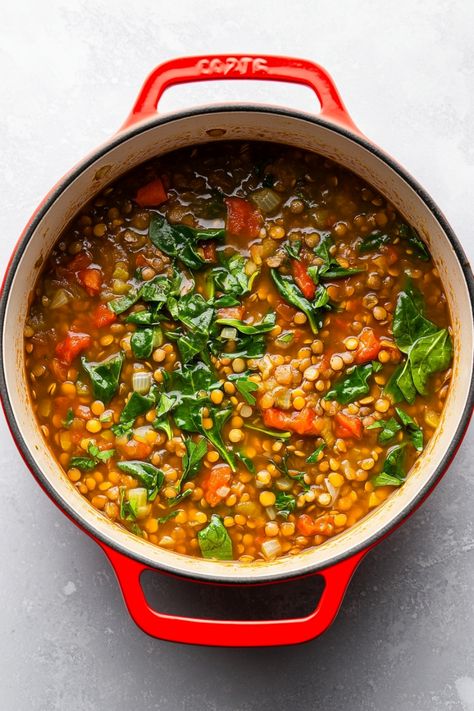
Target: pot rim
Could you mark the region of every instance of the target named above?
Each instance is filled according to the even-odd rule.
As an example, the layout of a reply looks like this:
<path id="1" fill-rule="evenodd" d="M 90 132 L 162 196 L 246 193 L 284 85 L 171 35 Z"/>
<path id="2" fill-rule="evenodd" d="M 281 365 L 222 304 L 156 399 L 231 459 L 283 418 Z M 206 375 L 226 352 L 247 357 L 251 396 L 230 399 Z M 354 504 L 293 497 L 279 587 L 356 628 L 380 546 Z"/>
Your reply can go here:
<path id="1" fill-rule="evenodd" d="M 122 130 L 90 153 L 70 170 L 54 187 L 35 211 L 20 237 L 7 266 L 0 295 L 0 397 L 10 431 L 24 461 L 37 481 L 56 505 L 80 528 L 102 546 L 107 546 L 128 557 L 142 563 L 150 569 L 162 571 L 189 579 L 228 584 L 256 584 L 251 578 L 241 578 L 238 574 L 222 581 L 214 574 L 199 571 L 185 572 L 170 564 L 157 564 L 145 555 L 133 552 L 96 529 L 91 522 L 78 514 L 75 508 L 61 498 L 36 463 L 28 445 L 21 435 L 7 388 L 4 364 L 3 334 L 7 304 L 13 279 L 19 262 L 37 227 L 52 205 L 69 185 L 87 168 L 110 150 L 139 134 L 174 121 L 199 115 L 235 112 L 245 112 L 275 114 L 305 121 L 338 133 L 366 149 L 386 164 L 415 191 L 439 224 L 446 235 L 454 251 L 465 278 L 471 304 L 471 317 L 474 323 L 474 279 L 470 265 L 462 246 L 439 207 L 422 186 L 395 160 L 363 135 L 352 131 L 341 125 L 309 113 L 277 106 L 239 103 L 228 104 L 205 106 L 154 116 Z M 444 455 L 425 484 L 405 507 L 380 530 L 360 543 L 348 548 L 332 558 L 330 564 L 302 564 L 301 569 L 291 572 L 272 572 L 270 568 L 267 575 L 259 575 L 257 584 L 287 580 L 320 571 L 372 547 L 400 525 L 423 501 L 431 492 L 448 468 L 460 445 L 469 423 L 474 405 L 474 371 L 471 376 L 466 403 L 457 425 L 455 433 Z"/>

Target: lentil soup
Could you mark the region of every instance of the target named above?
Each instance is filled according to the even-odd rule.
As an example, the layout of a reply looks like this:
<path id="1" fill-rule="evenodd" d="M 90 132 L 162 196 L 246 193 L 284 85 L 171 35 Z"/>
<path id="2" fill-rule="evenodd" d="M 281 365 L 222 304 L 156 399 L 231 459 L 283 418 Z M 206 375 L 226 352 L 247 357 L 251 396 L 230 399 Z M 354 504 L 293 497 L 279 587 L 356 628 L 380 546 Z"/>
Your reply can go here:
<path id="1" fill-rule="evenodd" d="M 57 242 L 35 288 L 25 328 L 26 366 L 33 408 L 46 441 L 72 483 L 104 515 L 154 544 L 185 554 L 246 562 L 269 560 L 320 545 L 357 522 L 402 483 L 437 427 L 449 387 L 452 346 L 448 307 L 438 272 L 422 239 L 392 205 L 354 174 L 315 154 L 276 144 L 227 142 L 181 150 L 153 160 L 113 184 L 81 211 Z"/>

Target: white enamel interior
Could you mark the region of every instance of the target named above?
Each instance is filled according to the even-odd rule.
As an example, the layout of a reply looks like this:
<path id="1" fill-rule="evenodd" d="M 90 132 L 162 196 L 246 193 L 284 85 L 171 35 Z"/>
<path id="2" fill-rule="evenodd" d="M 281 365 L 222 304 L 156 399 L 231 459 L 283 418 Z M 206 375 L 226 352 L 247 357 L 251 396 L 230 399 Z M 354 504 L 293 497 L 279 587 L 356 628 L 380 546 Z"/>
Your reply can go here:
<path id="1" fill-rule="evenodd" d="M 466 406 L 473 367 L 473 329 L 471 305 L 466 281 L 457 257 L 440 224 L 413 188 L 382 159 L 352 139 L 324 125 L 316 124 L 302 115 L 292 116 L 266 110 L 243 111 L 227 108 L 215 112 L 173 117 L 166 122 L 148 121 L 137 135 L 127 134 L 121 143 L 104 148 L 102 154 L 81 170 L 70 184 L 59 193 L 35 229 L 17 267 L 8 298 L 3 336 L 7 388 L 17 426 L 37 466 L 61 505 L 81 523 L 91 526 L 102 540 L 153 566 L 189 576 L 220 580 L 253 581 L 297 574 L 323 568 L 384 532 L 395 518 L 408 511 L 420 492 L 430 481 L 436 468 L 445 457 Z M 420 232 L 428 243 L 446 289 L 455 333 L 454 378 L 439 429 L 403 486 L 382 505 L 351 529 L 318 548 L 304 552 L 298 556 L 267 563 L 244 565 L 234 562 L 211 562 L 179 555 L 145 542 L 112 523 L 94 509 L 74 488 L 51 456 L 31 411 L 24 372 L 22 332 L 30 294 L 44 258 L 76 211 L 106 185 L 133 167 L 152 157 L 186 145 L 223 139 L 269 140 L 289 144 L 327 156 L 355 172 L 386 196 Z M 213 129 L 225 129 L 225 134 L 212 139 L 208 132 Z"/>

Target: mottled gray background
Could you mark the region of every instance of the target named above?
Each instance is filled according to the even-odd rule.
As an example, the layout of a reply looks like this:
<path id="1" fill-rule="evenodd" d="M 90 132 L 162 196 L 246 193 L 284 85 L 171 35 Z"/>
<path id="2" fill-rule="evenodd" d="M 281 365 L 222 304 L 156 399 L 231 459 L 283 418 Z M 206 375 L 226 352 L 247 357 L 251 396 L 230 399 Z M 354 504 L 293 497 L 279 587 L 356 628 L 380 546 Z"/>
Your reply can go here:
<path id="1" fill-rule="evenodd" d="M 114 576 L 98 547 L 69 523 L 40 490 L 20 459 L 2 418 L 0 426 L 0 495 L 2 530 L 0 537 L 0 707 L 9 711 L 84 711 L 120 708 L 237 711 L 293 709 L 404 711 L 474 711 L 473 523 L 474 491 L 474 432 L 472 428 L 445 480 L 415 516 L 365 560 L 356 574 L 336 623 L 324 637 L 298 648 L 227 650 L 185 647 L 152 640 L 135 628 L 125 611 Z M 425 1 L 281 2 L 151 1 L 17 0 L 2 4 L 0 24 L 1 111 L 0 116 L 0 264 L 2 272 L 16 239 L 32 210 L 57 178 L 121 124 L 147 72 L 160 61 L 184 54 L 218 52 L 280 53 L 316 59 L 331 71 L 354 118 L 366 134 L 393 154 L 422 182 L 444 210 L 472 259 L 474 255 L 473 222 L 474 154 L 473 100 L 474 88 L 474 11 L 472 2 Z M 314 100 L 309 90 L 285 85 L 223 84 L 188 86 L 170 91 L 161 107 L 168 110 L 211 101 L 248 99 L 314 109 Z M 240 599 L 197 586 L 191 590 L 159 581 L 153 590 L 163 610 L 171 596 L 179 609 L 213 613 L 256 608 L 257 594 Z M 270 593 L 276 609 L 287 612 L 311 603 L 314 593 L 310 582 Z"/>

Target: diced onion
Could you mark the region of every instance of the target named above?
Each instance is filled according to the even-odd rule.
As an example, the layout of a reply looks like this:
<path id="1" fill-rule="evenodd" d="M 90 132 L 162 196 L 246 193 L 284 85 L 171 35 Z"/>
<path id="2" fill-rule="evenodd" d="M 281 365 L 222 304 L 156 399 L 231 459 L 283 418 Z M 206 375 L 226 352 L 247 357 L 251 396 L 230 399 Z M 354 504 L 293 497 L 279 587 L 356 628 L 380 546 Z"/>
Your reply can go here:
<path id="1" fill-rule="evenodd" d="M 152 374 L 148 372 L 139 372 L 133 374 L 132 379 L 132 385 L 133 391 L 143 395 L 148 393 L 150 389 L 152 382 Z"/>
<path id="2" fill-rule="evenodd" d="M 278 556 L 281 552 L 281 546 L 278 540 L 274 538 L 264 541 L 261 546 L 261 550 L 264 557 L 268 560 L 272 559 Z"/>
<path id="3" fill-rule="evenodd" d="M 325 484 L 328 491 L 331 497 L 331 501 L 330 505 L 333 506 L 336 501 L 339 495 L 340 487 L 334 487 L 331 483 L 328 478 L 325 478 Z"/>
<path id="4" fill-rule="evenodd" d="M 263 213 L 268 214 L 276 210 L 281 203 L 281 199 L 280 195 L 270 188 L 263 188 L 258 190 L 252 194 L 251 199 L 254 203 Z"/>
<path id="5" fill-rule="evenodd" d="M 226 327 L 222 329 L 221 334 L 221 338 L 225 340 L 236 340 L 237 336 L 237 329 L 230 327 Z"/>
<path id="6" fill-rule="evenodd" d="M 267 506 L 265 510 L 269 519 L 273 521 L 276 519 L 277 514 L 275 508 L 272 506 L 268 507 Z"/>
<path id="7" fill-rule="evenodd" d="M 67 304 L 69 300 L 69 296 L 67 292 L 63 289 L 58 289 L 51 300 L 49 305 L 50 309 L 54 309 L 63 307 Z"/>
<path id="8" fill-rule="evenodd" d="M 128 499 L 133 509 L 136 513 L 136 518 L 144 518 L 148 513 L 149 508 L 147 498 L 147 489 L 140 487 L 128 490 Z"/>

